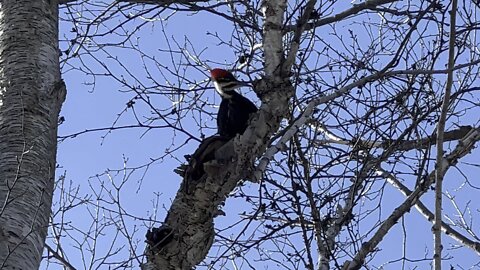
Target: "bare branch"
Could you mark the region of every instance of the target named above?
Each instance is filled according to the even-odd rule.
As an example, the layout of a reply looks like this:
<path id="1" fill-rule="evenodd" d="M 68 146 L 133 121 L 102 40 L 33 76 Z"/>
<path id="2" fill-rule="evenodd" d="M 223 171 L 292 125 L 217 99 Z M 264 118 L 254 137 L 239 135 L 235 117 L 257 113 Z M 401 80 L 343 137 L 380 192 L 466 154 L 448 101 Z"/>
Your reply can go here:
<path id="1" fill-rule="evenodd" d="M 456 22 L 457 0 L 453 0 L 450 15 L 450 36 L 449 43 L 448 74 L 446 87 L 442 106 L 437 126 L 437 138 L 436 143 L 437 149 L 436 162 L 435 185 L 435 221 L 433 226 L 434 238 L 434 270 L 442 270 L 442 249 L 443 249 L 441 236 L 442 210 L 443 182 L 443 176 L 446 174 L 440 170 L 444 169 L 440 165 L 442 162 L 444 154 L 443 146 L 444 140 L 444 133 L 448 110 L 450 103 L 450 99 L 453 80 L 453 70 L 455 59 Z"/>
<path id="2" fill-rule="evenodd" d="M 366 257 L 382 240 L 385 235 L 389 232 L 390 228 L 396 224 L 401 216 L 402 216 L 411 209 L 420 198 L 424 194 L 429 190 L 430 185 L 434 183 L 436 170 L 427 176 L 420 184 L 406 199 L 402 204 L 395 209 L 392 213 L 382 224 L 373 236 L 368 241 L 364 242 L 361 249 L 357 253 L 353 260 L 345 263 L 342 269 L 349 270 L 361 269 Z M 441 172 L 445 173 L 450 167 L 455 165 L 460 158 L 468 154 L 474 148 L 476 143 L 480 140 L 480 129 L 478 128 L 468 133 L 462 140 L 460 140 L 455 149 L 443 159 L 441 163 L 438 165 Z"/>
<path id="3" fill-rule="evenodd" d="M 378 6 L 399 1 L 397 0 L 368 0 L 364 2 L 359 4 L 354 4 L 353 7 L 340 13 L 330 17 L 323 18 L 311 23 L 306 24 L 301 26 L 307 31 L 317 27 L 340 21 L 351 16 L 359 13 L 366 10 L 373 10 Z M 287 26 L 285 29 L 286 32 L 297 31 L 298 25 L 293 26 Z"/>
<path id="4" fill-rule="evenodd" d="M 442 220 L 441 229 L 443 233 L 459 242 L 461 244 L 472 249 L 480 256 L 480 242 L 476 242 L 471 240 L 448 224 Z M 408 197 L 412 193 L 413 192 L 404 185 L 393 175 L 381 168 L 377 168 L 377 174 L 385 178 L 391 185 L 395 187 L 404 195 Z M 415 204 L 415 208 L 430 222 L 434 223 L 434 213 L 431 212 L 426 205 L 422 203 L 421 200 L 417 200 Z"/>
<path id="5" fill-rule="evenodd" d="M 75 270 L 76 268 L 71 265 L 66 259 L 51 247 L 47 244 L 45 244 L 46 247 L 49 253 L 63 265 L 66 269 L 71 270 Z"/>

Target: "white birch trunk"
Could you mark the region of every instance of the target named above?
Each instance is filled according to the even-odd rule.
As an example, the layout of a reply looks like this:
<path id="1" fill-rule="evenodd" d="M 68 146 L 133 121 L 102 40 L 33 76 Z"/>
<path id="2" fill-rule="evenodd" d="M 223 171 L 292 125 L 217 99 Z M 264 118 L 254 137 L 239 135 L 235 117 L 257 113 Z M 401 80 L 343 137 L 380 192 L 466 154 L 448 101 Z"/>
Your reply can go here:
<path id="1" fill-rule="evenodd" d="M 54 184 L 57 124 L 59 111 L 65 95 L 64 83 L 60 80 L 58 38 L 58 0 L 2 0 L 0 4 L 0 268 L 11 269 L 38 269 L 46 237 Z"/>

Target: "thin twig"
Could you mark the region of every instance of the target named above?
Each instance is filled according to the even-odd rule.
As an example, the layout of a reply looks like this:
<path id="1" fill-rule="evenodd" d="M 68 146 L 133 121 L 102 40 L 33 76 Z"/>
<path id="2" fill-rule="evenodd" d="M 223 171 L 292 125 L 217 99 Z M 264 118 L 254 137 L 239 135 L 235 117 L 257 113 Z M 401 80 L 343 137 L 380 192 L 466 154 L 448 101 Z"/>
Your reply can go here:
<path id="1" fill-rule="evenodd" d="M 449 50 L 448 71 L 446 88 L 440 116 L 437 127 L 437 142 L 436 169 L 435 178 L 436 182 L 435 187 L 435 214 L 433 230 L 434 234 L 434 270 L 441 270 L 442 248 L 441 234 L 442 214 L 442 189 L 444 172 L 442 171 L 443 167 L 441 165 L 444 158 L 443 155 L 443 145 L 445 125 L 450 99 L 451 90 L 453 82 L 453 74 L 455 46 L 455 38 L 456 34 L 455 30 L 456 18 L 457 0 L 452 0 L 452 8 L 450 13 L 451 17 L 450 30 Z"/>

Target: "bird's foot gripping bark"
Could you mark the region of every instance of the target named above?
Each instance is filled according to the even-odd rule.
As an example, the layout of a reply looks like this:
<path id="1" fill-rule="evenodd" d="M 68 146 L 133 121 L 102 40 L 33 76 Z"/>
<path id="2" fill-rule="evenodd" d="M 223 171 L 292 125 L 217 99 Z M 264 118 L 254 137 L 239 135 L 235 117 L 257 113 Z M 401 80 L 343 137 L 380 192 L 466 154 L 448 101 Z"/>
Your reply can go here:
<path id="1" fill-rule="evenodd" d="M 157 250 L 168 244 L 173 238 L 173 229 L 167 226 L 167 225 L 163 225 L 157 228 L 153 228 L 148 230 L 145 236 L 146 237 L 146 241 L 145 242 L 149 245 L 149 249 L 152 250 L 156 249 Z"/>

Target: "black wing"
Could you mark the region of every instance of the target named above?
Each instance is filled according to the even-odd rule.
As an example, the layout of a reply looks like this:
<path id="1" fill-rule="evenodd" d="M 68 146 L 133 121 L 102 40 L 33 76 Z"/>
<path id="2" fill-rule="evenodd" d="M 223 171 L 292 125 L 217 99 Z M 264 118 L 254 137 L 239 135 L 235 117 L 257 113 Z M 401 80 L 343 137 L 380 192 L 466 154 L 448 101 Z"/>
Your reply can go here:
<path id="1" fill-rule="evenodd" d="M 227 135 L 228 133 L 229 121 L 230 123 L 229 116 L 229 100 L 227 99 L 222 98 L 222 99 L 217 116 L 217 122 L 218 134 L 221 136 L 232 137 Z"/>
<path id="2" fill-rule="evenodd" d="M 257 111 L 256 107 L 250 100 L 235 92 L 232 92 L 230 98 L 226 98 L 222 99 L 217 117 L 218 132 L 221 136 L 225 136 L 231 138 L 238 134 L 243 134 L 248 125 L 248 121 L 251 114 Z"/>

